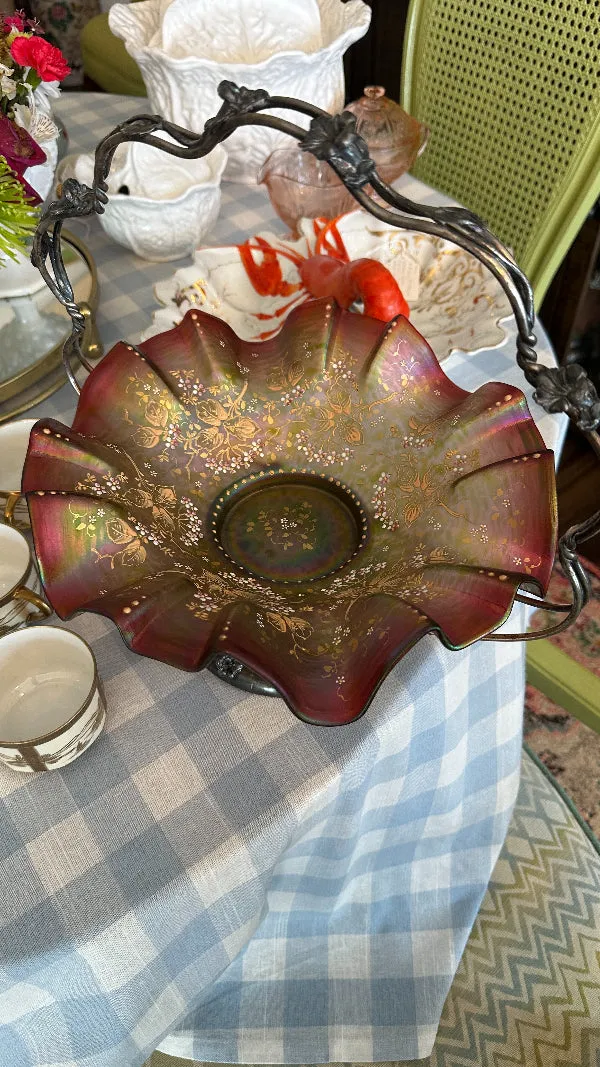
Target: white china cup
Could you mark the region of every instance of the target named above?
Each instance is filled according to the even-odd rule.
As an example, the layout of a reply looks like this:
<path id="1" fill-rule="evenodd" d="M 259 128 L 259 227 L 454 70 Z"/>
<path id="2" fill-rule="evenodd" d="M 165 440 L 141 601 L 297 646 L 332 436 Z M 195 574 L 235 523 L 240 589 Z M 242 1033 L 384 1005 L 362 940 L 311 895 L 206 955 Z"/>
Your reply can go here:
<path id="1" fill-rule="evenodd" d="M 21 496 L 21 479 L 31 431 L 37 420 L 33 419 L 24 419 L 6 423 L 0 426 L 0 519 L 18 528 L 29 528 L 29 516 L 26 502 Z"/>
<path id="2" fill-rule="evenodd" d="M 23 534 L 8 526 L 0 524 L 0 636 L 19 628 L 25 624 L 52 614 L 52 608 L 40 597 L 41 587 L 33 562 L 29 545 Z"/>
<path id="3" fill-rule="evenodd" d="M 88 749 L 101 732 L 105 721 L 105 704 L 100 686 L 94 654 L 86 642 L 71 631 L 56 626 L 45 626 L 16 632 L 0 639 L 0 760 L 14 770 L 27 773 L 58 769 L 70 763 Z"/>

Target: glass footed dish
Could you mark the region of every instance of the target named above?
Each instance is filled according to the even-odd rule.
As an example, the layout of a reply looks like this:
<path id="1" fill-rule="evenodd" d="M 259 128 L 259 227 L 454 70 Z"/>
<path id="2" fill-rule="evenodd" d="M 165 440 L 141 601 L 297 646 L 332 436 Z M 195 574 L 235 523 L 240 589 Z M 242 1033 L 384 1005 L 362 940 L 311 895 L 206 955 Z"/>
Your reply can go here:
<path id="1" fill-rule="evenodd" d="M 355 208 L 356 200 L 325 160 L 319 160 L 294 144 L 291 148 L 278 148 L 270 155 L 258 175 L 258 183 L 266 186 L 273 209 L 289 230 L 293 238 L 300 236 L 299 225 L 303 218 L 334 218 Z"/>
<path id="2" fill-rule="evenodd" d="M 406 112 L 400 105 L 386 96 L 384 87 L 371 85 L 364 88 L 364 96 L 348 105 L 346 109 L 355 115 L 357 131 L 367 143 L 370 157 L 375 161 L 378 175 L 389 184 L 409 170 L 426 147 L 430 132 L 428 128 Z"/>
<path id="3" fill-rule="evenodd" d="M 265 162 L 258 176 L 258 182 L 266 185 L 273 209 L 295 237 L 299 236 L 299 224 L 302 218 L 334 218 L 355 208 L 356 199 L 325 160 L 318 159 L 294 143 L 288 147 L 276 149 Z M 426 146 L 430 131 L 385 95 L 385 89 L 380 86 L 366 86 L 362 97 L 344 109 L 356 116 L 356 130 L 367 143 L 370 156 L 376 164 L 378 174 L 386 183 L 391 183 L 408 171 Z"/>
<path id="4" fill-rule="evenodd" d="M 388 325 L 314 300 L 291 312 L 278 336 L 262 343 L 241 341 L 224 321 L 192 309 L 175 328 L 136 347 L 120 342 L 91 373 L 82 390 L 72 429 L 52 420 L 40 420 L 32 431 L 23 479 L 43 583 L 51 603 L 63 619 L 82 609 L 110 617 L 132 650 L 190 671 L 207 666 L 216 654 L 228 653 L 275 685 L 293 712 L 313 724 L 334 725 L 351 722 L 364 712 L 385 675 L 423 635 L 434 631 L 448 648 L 459 649 L 492 632 L 507 618 L 522 583 L 546 590 L 556 547 L 556 508 L 553 454 L 545 448 L 520 389 L 493 382 L 469 394 L 448 380 L 428 344 L 403 316 Z"/>

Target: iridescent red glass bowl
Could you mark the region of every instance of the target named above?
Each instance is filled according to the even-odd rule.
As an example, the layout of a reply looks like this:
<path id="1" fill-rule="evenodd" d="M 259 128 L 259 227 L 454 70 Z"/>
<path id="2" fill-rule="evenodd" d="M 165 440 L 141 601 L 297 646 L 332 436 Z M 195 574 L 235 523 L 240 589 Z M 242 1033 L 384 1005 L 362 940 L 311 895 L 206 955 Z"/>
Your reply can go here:
<path id="1" fill-rule="evenodd" d="M 316 300 L 292 312 L 277 337 L 262 343 L 242 342 L 222 320 L 191 310 L 176 328 L 148 340 L 137 349 L 119 342 L 94 370 L 83 388 L 72 428 L 44 419 L 33 430 L 23 478 L 45 592 L 61 618 L 86 609 L 112 618 L 132 650 L 187 670 L 201 669 L 215 653 L 229 653 L 275 685 L 294 713 L 312 723 L 338 725 L 358 718 L 391 668 L 421 636 L 434 630 L 448 647 L 460 648 L 494 631 L 507 617 L 520 584 L 533 581 L 545 593 L 557 542 L 553 454 L 546 449 L 519 389 L 494 382 L 467 393 L 447 379 L 427 343 L 402 316 L 388 326 Z"/>

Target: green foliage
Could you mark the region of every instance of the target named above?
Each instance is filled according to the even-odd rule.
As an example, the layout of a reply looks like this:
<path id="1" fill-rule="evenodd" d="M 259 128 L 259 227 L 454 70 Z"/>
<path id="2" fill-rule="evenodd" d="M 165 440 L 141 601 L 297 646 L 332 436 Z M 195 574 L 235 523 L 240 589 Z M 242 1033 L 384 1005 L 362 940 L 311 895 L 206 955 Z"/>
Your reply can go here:
<path id="1" fill-rule="evenodd" d="M 36 226 L 38 216 L 38 212 L 26 195 L 23 185 L 7 164 L 3 156 L 0 156 L 0 253 L 13 259 L 17 258 L 15 253 L 24 249 Z M 2 264 L 0 259 L 0 268 Z"/>

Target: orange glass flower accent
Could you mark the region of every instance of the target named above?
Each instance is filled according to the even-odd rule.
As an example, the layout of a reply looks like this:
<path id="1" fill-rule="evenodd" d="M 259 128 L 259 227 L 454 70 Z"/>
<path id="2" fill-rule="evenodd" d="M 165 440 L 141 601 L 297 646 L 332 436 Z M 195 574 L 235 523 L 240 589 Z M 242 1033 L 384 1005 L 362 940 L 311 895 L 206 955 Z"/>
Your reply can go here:
<path id="1" fill-rule="evenodd" d="M 133 650 L 191 671 L 204 667 L 215 652 L 228 652 L 276 685 L 294 713 L 315 724 L 349 723 L 363 712 L 387 672 L 422 635 L 434 630 L 448 647 L 459 648 L 491 632 L 508 616 L 518 585 L 533 581 L 545 592 L 554 556 L 556 529 L 554 467 L 519 389 L 492 382 L 469 394 L 446 378 L 429 346 L 403 316 L 388 325 L 315 300 L 293 311 L 276 337 L 261 344 L 241 341 L 223 321 L 192 310 L 175 329 L 147 340 L 139 349 L 118 343 L 90 375 L 83 389 L 72 428 L 44 419 L 33 430 L 23 478 L 45 590 L 60 616 L 87 609 L 112 618 Z"/>

